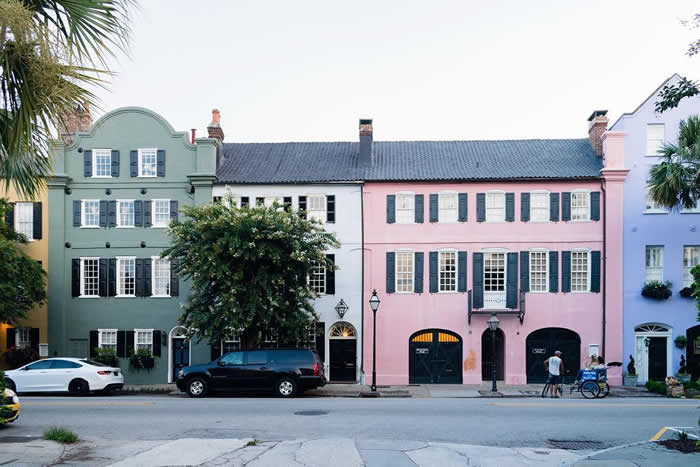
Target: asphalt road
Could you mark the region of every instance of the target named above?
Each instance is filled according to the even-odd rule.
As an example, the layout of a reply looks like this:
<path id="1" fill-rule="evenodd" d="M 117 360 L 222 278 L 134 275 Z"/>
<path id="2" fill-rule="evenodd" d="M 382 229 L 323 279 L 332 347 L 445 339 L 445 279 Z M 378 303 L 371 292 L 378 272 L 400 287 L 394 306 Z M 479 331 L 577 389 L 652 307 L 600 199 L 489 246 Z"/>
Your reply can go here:
<path id="1" fill-rule="evenodd" d="M 22 398 L 21 418 L 17 422 L 0 431 L 0 436 L 39 435 L 47 426 L 56 424 L 69 427 L 82 436 L 119 440 L 155 440 L 187 438 L 254 438 L 262 441 L 325 438 L 338 436 L 363 440 L 404 440 L 437 441 L 511 447 L 517 446 L 550 447 L 547 439 L 597 441 L 609 446 L 651 439 L 664 426 L 697 427 L 700 410 L 700 401 L 659 399 L 551 400 L 532 398 L 510 399 L 411 399 L 301 398 L 288 400 L 256 397 L 223 397 L 196 399 L 163 396 L 61 397 L 26 397 Z M 324 415 L 299 415 L 304 411 L 324 411 Z"/>

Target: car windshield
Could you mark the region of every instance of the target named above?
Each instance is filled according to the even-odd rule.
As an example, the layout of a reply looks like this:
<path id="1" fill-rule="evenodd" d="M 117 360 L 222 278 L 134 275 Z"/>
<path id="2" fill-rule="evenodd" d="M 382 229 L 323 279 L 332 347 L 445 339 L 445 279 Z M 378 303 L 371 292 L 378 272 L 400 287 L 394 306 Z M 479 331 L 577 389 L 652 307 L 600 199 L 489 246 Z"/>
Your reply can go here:
<path id="1" fill-rule="evenodd" d="M 92 366 L 104 367 L 108 366 L 102 363 L 87 359 L 82 359 L 84 360 L 79 360 L 82 362 L 90 365 Z"/>

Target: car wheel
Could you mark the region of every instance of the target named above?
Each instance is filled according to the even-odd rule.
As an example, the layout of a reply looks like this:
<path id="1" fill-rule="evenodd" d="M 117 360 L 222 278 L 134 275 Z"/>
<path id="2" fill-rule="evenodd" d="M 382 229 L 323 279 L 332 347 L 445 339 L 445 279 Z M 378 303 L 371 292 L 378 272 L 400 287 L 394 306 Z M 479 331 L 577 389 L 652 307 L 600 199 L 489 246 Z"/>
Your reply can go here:
<path id="1" fill-rule="evenodd" d="M 187 387 L 187 392 L 189 396 L 195 398 L 199 398 L 203 397 L 207 394 L 208 388 L 207 381 L 200 377 L 195 377 L 188 380 Z"/>
<path id="2" fill-rule="evenodd" d="M 4 383 L 7 388 L 15 392 L 16 394 L 16 386 L 13 380 L 9 379 L 10 378 L 5 378 Z"/>
<path id="3" fill-rule="evenodd" d="M 293 397 L 297 391 L 297 385 L 292 379 L 288 378 L 283 378 L 278 381 L 276 386 L 276 390 L 279 396 L 285 398 Z"/>
<path id="4" fill-rule="evenodd" d="M 75 379 L 70 382 L 68 389 L 73 395 L 85 395 L 89 393 L 89 386 L 88 382 L 82 379 Z"/>

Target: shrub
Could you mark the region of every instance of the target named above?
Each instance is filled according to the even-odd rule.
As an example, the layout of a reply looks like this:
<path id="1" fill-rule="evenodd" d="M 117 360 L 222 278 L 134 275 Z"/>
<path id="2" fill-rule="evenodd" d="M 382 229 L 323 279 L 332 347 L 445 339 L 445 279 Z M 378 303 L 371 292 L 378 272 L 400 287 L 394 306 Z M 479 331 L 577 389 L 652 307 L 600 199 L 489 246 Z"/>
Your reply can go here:
<path id="1" fill-rule="evenodd" d="M 151 370 L 154 366 L 154 359 L 152 354 L 149 350 L 145 349 L 138 349 L 136 353 L 132 353 L 130 357 L 130 362 L 133 368 L 138 369 L 144 369 Z"/>
<path id="2" fill-rule="evenodd" d="M 56 426 L 52 426 L 45 430 L 42 437 L 46 440 L 50 440 L 65 444 L 71 444 L 79 442 L 79 436 L 75 433 L 67 428 Z"/>
<path id="3" fill-rule="evenodd" d="M 13 346 L 8 349 L 5 353 L 5 358 L 9 366 L 13 369 L 19 368 L 40 358 L 37 351 L 30 347 L 21 348 L 17 348 Z"/>
<path id="4" fill-rule="evenodd" d="M 651 392 L 662 394 L 666 395 L 666 388 L 665 383 L 656 381 L 647 381 L 646 386 L 647 389 Z"/>
<path id="5" fill-rule="evenodd" d="M 94 348 L 94 360 L 109 366 L 118 367 L 119 365 L 118 359 L 115 350 L 110 348 Z"/>
<path id="6" fill-rule="evenodd" d="M 665 300 L 671 297 L 672 293 L 671 288 L 672 285 L 670 281 L 663 282 L 659 281 L 648 281 L 642 289 L 641 295 L 645 297 L 654 299 L 659 300 Z"/>
<path id="7" fill-rule="evenodd" d="M 691 287 L 683 287 L 685 288 L 681 289 L 679 293 L 681 297 L 686 298 L 690 298 L 692 297 L 692 293 L 693 291 Z"/>
<path id="8" fill-rule="evenodd" d="M 675 346 L 681 349 L 685 348 L 687 344 L 687 339 L 685 335 L 678 335 L 674 340 Z"/>
<path id="9" fill-rule="evenodd" d="M 627 366 L 627 371 L 629 376 L 636 376 L 635 361 L 632 355 L 630 355 L 630 360 Z"/>

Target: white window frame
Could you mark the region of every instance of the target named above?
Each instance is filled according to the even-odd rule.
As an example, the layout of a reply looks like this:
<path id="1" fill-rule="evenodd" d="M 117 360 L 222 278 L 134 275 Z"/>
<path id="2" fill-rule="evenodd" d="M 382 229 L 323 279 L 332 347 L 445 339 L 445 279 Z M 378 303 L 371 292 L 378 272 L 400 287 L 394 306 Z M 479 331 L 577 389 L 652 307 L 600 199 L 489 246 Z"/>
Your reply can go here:
<path id="1" fill-rule="evenodd" d="M 324 194 L 313 193 L 315 194 L 306 194 L 307 204 L 306 214 L 308 219 L 313 218 L 317 220 L 322 223 L 326 223 L 327 217 L 327 196 Z M 323 210 L 314 210 L 310 209 L 311 205 L 311 198 L 322 199 Z M 283 206 L 283 196 L 279 202 Z"/>
<path id="2" fill-rule="evenodd" d="M 151 227 L 153 228 L 168 228 L 170 221 L 170 199 L 151 199 L 151 206 L 152 218 Z M 166 209 L 167 217 L 165 223 L 156 223 L 157 217 L 157 202 L 165 202 L 167 207 Z"/>
<path id="3" fill-rule="evenodd" d="M 411 224 L 415 223 L 415 193 L 413 192 L 403 191 L 395 193 L 396 200 L 395 207 L 395 220 L 397 224 Z M 410 220 L 401 220 L 399 214 L 399 200 L 400 196 L 401 198 L 405 197 L 409 198 L 412 206 Z M 409 209 L 401 209 L 401 211 L 409 212 Z"/>
<path id="4" fill-rule="evenodd" d="M 116 218 L 117 228 L 135 228 L 135 199 L 118 199 L 116 205 Z M 134 224 L 130 225 L 121 225 L 121 207 L 122 203 L 130 203 L 134 204 Z"/>
<path id="5" fill-rule="evenodd" d="M 453 248 L 446 248 L 438 250 L 438 293 L 448 294 L 453 293 L 458 293 L 459 269 L 458 250 Z M 454 277 L 454 290 L 442 290 L 441 275 L 441 260 L 443 253 L 453 253 L 454 255 L 455 268 Z"/>
<path id="6" fill-rule="evenodd" d="M 459 218 L 459 194 L 455 191 L 443 191 L 438 193 L 438 222 L 443 223 L 457 223 Z M 454 213 L 450 213 L 450 217 L 454 217 L 449 219 L 445 219 L 442 213 L 445 211 L 449 212 L 449 209 L 443 209 L 441 205 L 443 197 L 454 197 L 455 202 Z"/>
<path id="7" fill-rule="evenodd" d="M 503 248 L 485 248 L 479 251 L 484 255 L 484 260 L 482 278 L 482 282 L 484 286 L 484 309 L 500 309 L 505 308 L 506 303 L 508 268 L 507 255 L 510 250 Z M 503 291 L 486 291 L 486 254 L 503 254 Z M 491 299 L 488 296 L 495 297 L 498 293 L 499 302 L 496 307 L 490 308 L 489 307 Z"/>
<path id="8" fill-rule="evenodd" d="M 506 205 L 506 195 L 505 191 L 501 190 L 491 190 L 486 192 L 485 197 L 485 223 L 505 223 Z M 502 206 L 503 217 L 496 219 L 489 219 L 489 196 L 499 195 L 503 200 Z M 491 208 L 492 212 L 495 209 L 501 209 L 499 208 Z"/>
<path id="9" fill-rule="evenodd" d="M 235 332 L 231 332 L 230 334 L 226 334 L 220 342 L 220 349 L 221 355 L 225 355 L 227 353 L 235 351 L 241 351 L 241 345 L 240 334 Z M 226 343 L 230 343 L 237 344 L 237 348 L 233 350 L 225 351 L 224 347 Z"/>
<path id="10" fill-rule="evenodd" d="M 14 346 L 18 349 L 31 348 L 31 327 L 15 327 L 15 339 Z M 21 339 L 23 333 L 27 333 L 26 334 L 27 339 Z M 8 346 L 11 344 L 7 342 Z"/>
<path id="11" fill-rule="evenodd" d="M 410 294 L 414 293 L 415 279 L 415 251 L 408 249 L 400 249 L 395 251 L 395 269 L 394 273 L 395 279 L 395 293 L 404 294 Z M 400 290 L 399 287 L 399 259 L 398 261 L 399 254 L 409 254 L 411 258 L 411 271 L 410 290 Z"/>
<path id="12" fill-rule="evenodd" d="M 661 148 L 665 141 L 665 125 L 662 123 L 648 123 L 646 127 L 646 148 L 645 152 L 647 157 L 660 157 L 657 151 Z M 660 140 L 657 138 L 650 138 L 649 130 L 651 127 L 662 128 L 662 135 Z M 653 141 L 659 141 L 656 147 L 656 151 L 652 152 L 650 149 L 650 143 Z"/>
<path id="13" fill-rule="evenodd" d="M 695 265 L 691 264 L 686 266 L 686 250 L 696 250 L 695 255 L 691 255 L 691 261 L 693 256 L 700 258 L 700 245 L 683 245 L 683 274 L 682 278 L 683 288 L 691 286 L 694 282 L 694 278 L 690 272 L 690 271 Z M 700 259 L 698 263 L 700 265 Z"/>
<path id="14" fill-rule="evenodd" d="M 681 203 L 680 209 L 680 213 L 683 214 L 700 214 L 700 199 L 696 200 L 695 201 L 695 207 L 691 208 L 685 208 Z"/>
<path id="15" fill-rule="evenodd" d="M 550 191 L 546 190 L 534 190 L 530 192 L 530 203 L 529 222 L 534 223 L 551 223 L 550 214 Z M 545 195 L 546 202 L 546 206 L 545 219 L 539 220 L 534 218 L 533 209 L 534 205 L 533 201 L 534 199 L 534 195 Z"/>
<path id="16" fill-rule="evenodd" d="M 591 190 L 585 189 L 577 189 L 571 191 L 570 208 L 570 222 L 591 222 L 591 203 L 590 196 Z M 575 195 L 585 195 L 587 209 L 586 214 L 587 214 L 585 219 L 574 219 L 573 217 L 574 209 L 573 200 Z"/>
<path id="17" fill-rule="evenodd" d="M 92 149 L 92 178 L 112 178 L 111 173 L 111 168 L 112 158 L 111 149 L 100 148 L 96 149 Z M 108 170 L 109 174 L 107 175 L 97 175 L 97 157 L 99 152 L 101 155 L 105 155 L 105 151 L 109 158 Z"/>
<path id="18" fill-rule="evenodd" d="M 529 291 L 531 293 L 549 293 L 549 250 L 542 248 L 534 248 L 529 250 L 528 261 L 528 269 Z M 543 253 L 545 256 L 545 286 L 544 290 L 538 290 L 536 291 L 532 289 L 533 280 L 532 275 L 533 268 L 532 267 L 532 256 L 534 252 L 538 254 Z"/>
<path id="19" fill-rule="evenodd" d="M 151 256 L 151 278 L 152 290 L 151 297 L 156 298 L 170 298 L 170 284 L 171 268 L 172 266 L 169 258 L 163 258 L 159 256 Z M 168 265 L 167 287 L 168 293 L 166 294 L 155 294 L 156 288 L 156 261 L 167 261 Z"/>
<path id="20" fill-rule="evenodd" d="M 663 282 L 665 273 L 665 250 L 664 245 L 645 245 L 644 254 L 645 252 L 645 283 L 657 280 Z M 658 249 L 661 253 L 660 257 L 661 259 L 661 266 L 648 266 L 646 256 L 647 258 L 647 252 L 651 249 Z M 658 278 L 649 278 L 650 268 L 652 273 L 660 271 L 662 277 Z"/>
<path id="21" fill-rule="evenodd" d="M 100 228 L 99 222 L 100 220 L 99 216 L 100 216 L 100 199 L 82 199 L 81 202 L 81 228 L 91 229 L 92 228 Z M 86 203 L 88 202 L 92 203 L 96 202 L 98 207 L 97 216 L 97 225 L 86 225 Z"/>
<path id="22" fill-rule="evenodd" d="M 158 148 L 139 148 L 137 157 L 138 161 L 138 167 L 137 178 L 156 178 L 158 169 L 157 166 L 158 152 Z M 154 175 L 143 175 L 143 165 L 142 161 L 143 157 L 143 151 L 153 151 L 155 159 L 154 162 Z"/>
<path id="23" fill-rule="evenodd" d="M 654 207 L 649 207 L 650 202 L 653 202 L 650 197 L 651 195 L 649 186 L 646 189 L 645 207 L 644 214 L 667 214 L 670 212 L 662 206 Z"/>
<path id="24" fill-rule="evenodd" d="M 136 297 L 136 256 L 117 256 L 116 259 L 116 298 L 132 298 Z M 121 294 L 120 292 L 122 287 L 120 270 L 122 261 L 128 261 L 134 261 L 134 294 Z"/>
<path id="25" fill-rule="evenodd" d="M 15 232 L 24 234 L 28 241 L 33 241 L 33 225 L 34 221 L 33 216 L 33 207 L 34 203 L 30 202 L 14 202 L 14 228 Z M 18 226 L 23 222 L 29 224 L 29 228 L 30 232 L 28 234 L 22 231 Z M 29 209 L 27 209 L 29 220 L 23 220 L 20 211 L 25 210 L 27 205 Z"/>
<path id="26" fill-rule="evenodd" d="M 570 293 L 590 293 L 591 289 L 591 273 L 592 269 L 591 258 L 591 249 L 587 248 L 571 248 L 570 269 L 569 273 L 570 277 Z M 586 290 L 577 290 L 575 291 L 573 286 L 574 282 L 573 274 L 574 260 L 574 253 L 586 253 L 587 257 L 586 261 L 587 265 L 587 272 L 586 270 L 587 279 Z"/>
<path id="27" fill-rule="evenodd" d="M 277 344 L 279 339 L 278 330 L 275 328 L 269 328 L 262 332 L 264 332 L 263 338 L 263 342 L 266 344 Z"/>
<path id="28" fill-rule="evenodd" d="M 99 257 L 80 257 L 80 293 L 79 298 L 99 298 Z M 85 260 L 93 260 L 97 261 L 97 294 L 93 295 L 85 295 Z"/>
<path id="29" fill-rule="evenodd" d="M 323 291 L 321 292 L 316 290 L 314 285 L 312 283 L 312 277 L 310 276 L 308 280 L 309 285 L 315 293 L 322 296 L 326 295 L 327 285 L 326 281 L 327 273 L 326 265 L 325 260 L 325 254 L 324 257 L 324 263 L 319 265 L 315 261 L 313 264 L 311 274 L 313 277 L 319 276 L 323 284 Z M 314 271 L 318 268 L 322 268 L 323 270 L 322 274 L 318 274 Z"/>
<path id="30" fill-rule="evenodd" d="M 138 352 L 138 347 L 139 343 L 138 338 L 139 333 L 150 333 L 151 337 L 150 342 L 150 351 L 152 356 L 153 354 L 154 339 L 153 337 L 154 329 L 150 328 L 152 329 L 134 329 L 134 353 Z M 144 345 L 148 345 L 146 344 L 141 344 Z"/>
<path id="31" fill-rule="evenodd" d="M 114 345 L 114 349 L 116 353 L 118 342 L 118 329 L 98 329 L 98 348 L 102 349 L 106 345 Z M 114 333 L 115 337 L 115 341 L 114 344 L 108 343 L 103 343 L 103 333 Z"/>

